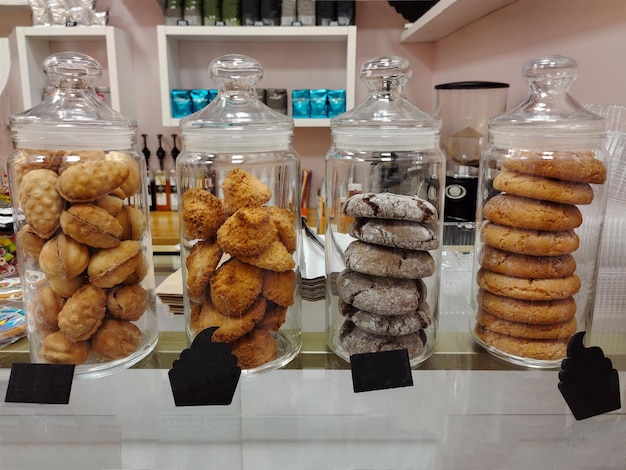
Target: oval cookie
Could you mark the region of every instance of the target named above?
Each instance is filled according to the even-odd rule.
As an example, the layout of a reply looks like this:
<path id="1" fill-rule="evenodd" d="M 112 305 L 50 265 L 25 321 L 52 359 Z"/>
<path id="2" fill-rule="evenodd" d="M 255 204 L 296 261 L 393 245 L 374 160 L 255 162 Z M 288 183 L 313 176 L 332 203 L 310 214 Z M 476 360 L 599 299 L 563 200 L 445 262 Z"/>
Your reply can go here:
<path id="1" fill-rule="evenodd" d="M 530 324 L 519 322 L 508 321 L 479 310 L 475 319 L 484 329 L 501 334 L 515 337 L 533 339 L 551 339 L 568 338 L 576 332 L 577 324 L 575 316 L 563 322 L 544 324 Z"/>
<path id="2" fill-rule="evenodd" d="M 575 274 L 566 278 L 548 279 L 524 279 L 491 272 L 482 268 L 478 270 L 477 278 L 477 282 L 480 287 L 496 295 L 500 295 L 525 300 L 555 300 L 570 297 L 578 292 L 581 286 L 581 279 Z"/>
<path id="3" fill-rule="evenodd" d="M 581 183 L 561 180 L 533 175 L 525 174 L 513 171 L 502 171 L 493 181 L 493 185 L 494 189 L 513 195 L 566 204 L 589 204 L 593 201 L 594 195 L 592 187 L 587 183 Z"/>
<path id="4" fill-rule="evenodd" d="M 515 277 L 536 279 L 547 278 L 560 278 L 570 276 L 575 272 L 576 266 L 576 262 L 573 256 L 569 254 L 554 256 L 535 256 L 519 254 L 498 249 L 484 244 L 479 254 L 479 261 L 481 266 L 490 271 Z"/>
<path id="5" fill-rule="evenodd" d="M 483 310 L 495 316 L 511 321 L 535 324 L 543 324 L 563 322 L 570 319 L 576 315 L 576 304 L 574 298 L 570 297 L 563 299 L 548 301 L 532 301 L 516 299 L 508 297 L 491 294 L 490 292 L 480 289 L 477 295 L 477 304 Z"/>
<path id="6" fill-rule="evenodd" d="M 354 195 L 347 200 L 342 207 L 342 214 L 350 216 L 357 217 L 374 218 L 393 219 L 420 222 L 431 222 L 437 220 L 438 216 L 437 210 L 433 204 L 416 196 L 411 196 L 389 193 L 363 193 Z"/>
<path id="7" fill-rule="evenodd" d="M 344 260 L 346 267 L 358 272 L 378 276 L 387 276 L 414 279 L 431 276 L 435 270 L 435 262 L 430 252 L 393 248 L 357 241 L 351 243 L 345 251 Z"/>
<path id="8" fill-rule="evenodd" d="M 542 152 L 530 151 L 521 151 L 519 154 L 505 159 L 502 165 L 508 169 L 524 173 L 570 181 L 598 184 L 602 184 L 606 179 L 606 168 L 602 162 L 596 158 L 592 151 L 546 151 Z"/>
<path id="9" fill-rule="evenodd" d="M 350 235 L 364 242 L 396 248 L 400 248 L 414 250 L 431 250 L 436 249 L 439 245 L 439 239 L 437 234 L 433 228 L 416 222 L 386 219 L 356 218 L 350 227 L 349 231 Z"/>
<path id="10" fill-rule="evenodd" d="M 476 335 L 486 346 L 495 348 L 499 351 L 519 357 L 540 360 L 553 361 L 563 359 L 566 355 L 566 349 L 569 338 L 551 339 L 537 339 L 519 338 L 501 334 L 484 329 L 481 325 L 477 325 L 474 331 Z"/>
<path id="11" fill-rule="evenodd" d="M 360 310 L 351 305 L 341 301 L 340 302 L 339 308 L 342 315 L 353 322 L 358 328 L 369 333 L 387 336 L 400 336 L 417 332 L 427 327 L 432 324 L 432 320 L 429 308 L 427 302 L 422 302 L 418 310 L 402 315 L 380 315 Z"/>
<path id="12" fill-rule="evenodd" d="M 507 251 L 523 254 L 539 256 L 553 256 L 572 253 L 578 249 L 580 241 L 579 238 L 573 230 L 554 232 L 522 229 L 510 227 L 493 223 L 485 223 L 480 230 L 480 234 L 484 242 L 488 245 Z"/>
<path id="13" fill-rule="evenodd" d="M 342 347 L 351 355 L 402 349 L 407 349 L 410 357 L 417 357 L 423 353 L 426 340 L 425 334 L 422 331 L 400 336 L 387 336 L 371 334 L 356 327 L 353 322 L 347 320 L 342 326 L 339 334 Z"/>

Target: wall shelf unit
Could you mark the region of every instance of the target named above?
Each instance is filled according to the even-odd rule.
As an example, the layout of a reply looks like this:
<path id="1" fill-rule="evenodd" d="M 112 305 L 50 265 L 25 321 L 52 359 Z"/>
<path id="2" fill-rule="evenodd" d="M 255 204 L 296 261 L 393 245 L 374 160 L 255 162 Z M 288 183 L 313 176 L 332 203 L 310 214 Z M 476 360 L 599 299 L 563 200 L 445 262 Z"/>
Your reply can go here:
<path id="1" fill-rule="evenodd" d="M 255 27 L 237 26 L 175 26 L 157 25 L 159 68 L 163 127 L 178 127 L 179 119 L 172 118 L 170 92 L 175 89 L 209 88 L 208 66 L 211 60 L 225 53 L 242 53 L 255 58 L 261 62 L 265 75 L 259 86 L 263 88 L 286 88 L 290 102 L 291 90 L 299 88 L 346 89 L 346 109 L 353 108 L 355 99 L 356 53 L 356 26 L 264 26 Z M 330 119 L 294 119 L 295 127 L 328 127 Z"/>
<path id="2" fill-rule="evenodd" d="M 136 117 L 136 100 L 134 94 L 133 64 L 132 57 L 132 41 L 130 35 L 121 29 L 110 26 L 83 26 L 69 27 L 57 26 L 45 27 L 16 27 L 10 37 L 12 53 L 16 55 L 18 79 L 21 89 L 21 103 L 16 103 L 17 110 L 27 110 L 41 102 L 43 90 L 48 83 L 42 71 L 42 63 L 52 53 L 51 43 L 70 41 L 75 52 L 82 52 L 80 42 L 91 42 L 105 48 L 106 63 L 101 63 L 108 76 L 112 107 L 127 117 Z M 101 80 L 100 86 L 106 86 L 105 82 Z"/>

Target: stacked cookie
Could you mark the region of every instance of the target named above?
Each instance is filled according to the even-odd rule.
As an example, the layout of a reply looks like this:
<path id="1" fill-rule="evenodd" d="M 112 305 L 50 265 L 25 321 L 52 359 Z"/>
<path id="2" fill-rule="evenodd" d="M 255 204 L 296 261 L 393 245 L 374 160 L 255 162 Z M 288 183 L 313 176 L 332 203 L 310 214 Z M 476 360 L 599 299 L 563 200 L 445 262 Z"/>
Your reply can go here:
<path id="1" fill-rule="evenodd" d="M 149 308 L 149 292 L 140 284 L 149 273 L 142 242 L 147 233 L 147 219 L 140 209 L 125 204 L 125 199 L 138 195 L 142 183 L 140 166 L 131 154 L 114 151 L 53 151 L 20 149 L 14 164 L 12 177 L 26 221 L 15 234 L 24 270 L 43 273 L 45 281 L 32 286 L 27 300 L 27 313 L 35 336 L 31 335 L 31 348 L 40 341 L 39 356 L 46 362 L 80 364 L 87 362 L 98 363 L 126 358 L 140 349 L 144 341 L 142 332 L 135 322 L 141 319 Z"/>
<path id="2" fill-rule="evenodd" d="M 435 262 L 429 251 L 439 248 L 439 239 L 436 226 L 438 215 L 436 208 L 430 203 L 417 197 L 386 193 L 366 193 L 355 195 L 348 199 L 341 209 L 343 214 L 355 218 L 350 228 L 350 235 L 356 239 L 346 249 L 344 258 L 345 268 L 337 277 L 336 283 L 340 313 L 345 319 L 339 330 L 339 342 L 349 355 L 398 349 L 407 349 L 412 360 L 423 354 L 427 340 L 426 329 L 434 324 L 427 300 L 426 286 L 422 279 L 431 276 L 436 270 Z"/>
<path id="3" fill-rule="evenodd" d="M 540 360 L 557 360 L 565 357 L 568 340 L 577 328 L 575 294 L 581 289 L 581 279 L 575 274 L 576 264 L 572 253 L 578 249 L 580 240 L 574 230 L 582 224 L 583 218 L 577 205 L 590 204 L 594 196 L 591 184 L 602 184 L 607 176 L 604 165 L 590 152 L 521 152 L 503 162 L 504 169 L 493 181 L 493 187 L 498 193 L 486 202 L 483 209 L 485 221 L 480 232 L 482 243 L 478 256 L 480 267 L 476 277 L 479 287 L 475 333 L 485 344 L 498 350 L 519 357 Z"/>
<path id="4" fill-rule="evenodd" d="M 244 170 L 236 168 L 229 172 L 222 185 L 224 196 L 223 200 L 202 188 L 190 188 L 183 193 L 181 212 L 183 233 L 186 240 L 185 247 L 189 250 L 185 257 L 187 291 L 190 301 L 190 331 L 194 337 L 201 331 L 210 327 L 218 327 L 212 336 L 213 341 L 230 343 L 232 353 L 237 357 L 239 367 L 246 369 L 256 368 L 274 360 L 278 354 L 277 343 L 272 333 L 278 331 L 286 320 L 288 307 L 293 304 L 296 281 L 295 262 L 293 256 L 297 245 L 294 213 L 288 209 L 265 205 L 272 197 L 272 189 Z"/>

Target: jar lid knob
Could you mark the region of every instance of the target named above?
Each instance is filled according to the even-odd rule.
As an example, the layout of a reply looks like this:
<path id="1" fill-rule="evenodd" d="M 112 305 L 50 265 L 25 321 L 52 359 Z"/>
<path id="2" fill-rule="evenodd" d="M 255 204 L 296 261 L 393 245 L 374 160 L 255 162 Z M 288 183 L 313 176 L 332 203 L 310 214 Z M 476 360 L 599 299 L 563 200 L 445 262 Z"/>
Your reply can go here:
<path id="1" fill-rule="evenodd" d="M 220 91 L 245 91 L 253 89 L 263 76 L 262 66 L 257 60 L 247 56 L 238 54 L 227 54 L 212 61 L 209 66 L 209 72 L 210 76 L 216 83 Z"/>
<path id="2" fill-rule="evenodd" d="M 101 77 L 103 73 L 102 66 L 93 58 L 85 54 L 74 52 L 62 52 L 48 57 L 43 64 L 43 70 L 53 85 L 57 87 L 63 86 L 68 87 L 93 87 Z"/>
<path id="3" fill-rule="evenodd" d="M 525 64 L 522 70 L 522 75 L 530 87 L 535 88 L 563 88 L 567 89 L 577 77 L 578 73 L 578 66 L 575 60 L 567 57 L 557 55 L 539 57 Z"/>
<path id="4" fill-rule="evenodd" d="M 401 57 L 391 56 L 381 56 L 366 61 L 362 66 L 360 72 L 360 78 L 367 86 L 369 90 L 389 91 L 395 88 L 402 87 L 412 75 L 412 70 L 409 61 Z"/>

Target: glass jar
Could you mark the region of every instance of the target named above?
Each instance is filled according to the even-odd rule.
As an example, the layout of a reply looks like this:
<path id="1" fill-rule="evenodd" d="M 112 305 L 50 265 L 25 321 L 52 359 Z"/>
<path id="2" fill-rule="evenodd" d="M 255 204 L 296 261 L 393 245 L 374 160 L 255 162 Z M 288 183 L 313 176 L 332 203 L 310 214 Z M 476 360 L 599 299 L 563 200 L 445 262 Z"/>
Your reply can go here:
<path id="1" fill-rule="evenodd" d="M 249 373 L 269 370 L 284 366 L 294 358 L 301 348 L 300 251 L 301 236 L 300 197 L 300 162 L 293 148 L 293 119 L 274 111 L 258 100 L 256 89 L 264 71 L 259 62 L 247 56 L 232 54 L 219 57 L 209 64 L 209 74 L 218 87 L 217 97 L 203 109 L 181 121 L 182 151 L 175 163 L 180 194 L 181 253 L 186 331 L 191 342 L 200 331 L 210 327 L 219 327 L 212 335 L 212 341 L 228 342 L 243 371 Z"/>
<path id="2" fill-rule="evenodd" d="M 579 70 L 574 60 L 560 56 L 537 57 L 525 65 L 522 73 L 531 90 L 525 100 L 513 109 L 489 120 L 489 144 L 481 157 L 478 194 L 474 276 L 472 298 L 475 309 L 470 328 L 476 341 L 492 354 L 512 363 L 539 368 L 558 367 L 565 356 L 568 340 L 575 331 L 590 331 L 593 315 L 598 255 L 607 197 L 608 154 L 605 148 L 606 124 L 603 118 L 585 109 L 567 92 Z"/>
<path id="3" fill-rule="evenodd" d="M 95 93 L 94 86 L 102 74 L 102 68 L 96 60 L 84 54 L 65 52 L 49 56 L 43 63 L 43 70 L 56 89 L 42 103 L 27 111 L 11 116 L 10 122 L 15 149 L 9 158 L 8 167 L 24 305 L 28 321 L 28 333 L 31 362 L 72 363 L 76 365 L 75 374 L 83 376 L 100 376 L 137 363 L 153 350 L 158 338 L 154 273 L 146 193 L 145 162 L 135 145 L 136 122 L 122 116 L 104 103 Z"/>
<path id="4" fill-rule="evenodd" d="M 327 278 L 326 309 L 328 346 L 347 362 L 353 354 L 402 349 L 407 349 L 412 366 L 427 359 L 434 351 L 438 321 L 438 302 L 443 222 L 443 195 L 440 189 L 445 173 L 445 157 L 440 148 L 440 119 L 416 108 L 405 96 L 404 87 L 412 73 L 409 62 L 404 58 L 384 56 L 367 60 L 359 72 L 368 89 L 368 98 L 355 108 L 331 120 L 332 143 L 326 158 L 326 270 Z"/>

